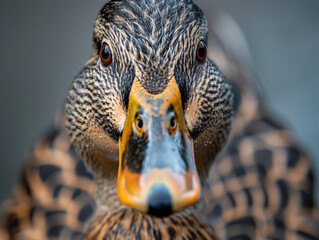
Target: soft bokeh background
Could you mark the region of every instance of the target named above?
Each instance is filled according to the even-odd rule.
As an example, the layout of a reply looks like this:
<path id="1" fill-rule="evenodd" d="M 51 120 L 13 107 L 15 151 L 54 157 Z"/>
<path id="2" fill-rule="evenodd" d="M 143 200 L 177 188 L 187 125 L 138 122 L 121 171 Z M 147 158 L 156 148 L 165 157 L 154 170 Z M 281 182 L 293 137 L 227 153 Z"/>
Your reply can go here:
<path id="1" fill-rule="evenodd" d="M 62 0 L 49 1 L 37 0 L 1 0 L 0 5 L 0 203 L 9 195 L 17 181 L 20 172 L 34 143 L 53 122 L 57 110 L 61 108 L 68 89 L 74 76 L 78 73 L 90 55 L 93 24 L 97 13 L 106 1 Z M 295 131 L 301 142 L 313 156 L 316 173 L 319 174 L 319 149 L 317 137 L 319 133 L 319 92 L 319 0 L 276 0 L 260 1 L 250 0 L 232 1 L 228 0 L 220 1 L 213 0 L 205 1 L 195 0 L 200 6 L 205 4 L 205 11 L 209 14 L 209 8 L 227 12 L 238 23 L 247 39 L 253 59 L 253 71 L 261 84 L 269 106 Z"/>

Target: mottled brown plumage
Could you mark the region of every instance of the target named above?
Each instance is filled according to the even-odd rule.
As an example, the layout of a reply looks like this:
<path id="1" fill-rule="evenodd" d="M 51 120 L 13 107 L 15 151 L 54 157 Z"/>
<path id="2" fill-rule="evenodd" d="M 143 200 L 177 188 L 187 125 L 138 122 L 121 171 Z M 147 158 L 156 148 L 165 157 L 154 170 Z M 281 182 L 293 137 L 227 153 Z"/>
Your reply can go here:
<path id="1" fill-rule="evenodd" d="M 22 183 L 16 189 L 12 198 L 7 204 L 4 220 L 0 232 L 0 239 L 80 239 L 128 239 L 214 239 L 215 235 L 222 239 L 318 239 L 319 213 L 313 201 L 312 173 L 309 159 L 286 128 L 277 123 L 265 107 L 250 81 L 250 77 L 233 55 L 227 55 L 231 46 L 223 46 L 221 37 L 212 28 L 216 45 L 233 68 L 223 68 L 235 94 L 235 114 L 230 140 L 220 154 L 215 156 L 225 141 L 230 123 L 230 94 L 228 85 L 214 64 L 208 59 L 203 63 L 196 63 L 196 46 L 200 40 L 207 41 L 207 25 L 199 9 L 189 1 L 155 1 L 143 0 L 136 5 L 134 1 L 113 1 L 101 11 L 94 29 L 94 47 L 92 56 L 85 68 L 75 79 L 68 96 L 66 112 L 68 131 L 72 139 L 67 136 L 63 120 L 57 124 L 51 134 L 37 144 L 23 172 Z M 186 120 L 193 138 L 197 165 L 204 187 L 204 198 L 197 206 L 186 209 L 177 214 L 162 218 L 143 214 L 120 204 L 116 196 L 116 182 L 118 145 L 117 141 L 124 124 L 130 87 L 135 75 L 141 78 L 146 89 L 151 92 L 162 92 L 173 73 L 176 77 L 182 93 Z M 114 62 L 110 67 L 104 67 L 97 56 L 104 39 L 111 46 Z M 85 168 L 82 158 L 93 171 L 95 181 Z M 207 180 L 206 175 L 213 160 L 214 164 Z M 216 56 L 213 51 L 212 58 Z"/>
<path id="2" fill-rule="evenodd" d="M 103 212 L 98 214 L 90 224 L 83 239 L 127 239 L 213 239 L 217 239 L 211 227 L 201 219 L 201 217 L 188 212 L 179 213 L 167 218 L 160 218 L 144 214 L 132 209 L 125 209 L 114 213 Z"/>

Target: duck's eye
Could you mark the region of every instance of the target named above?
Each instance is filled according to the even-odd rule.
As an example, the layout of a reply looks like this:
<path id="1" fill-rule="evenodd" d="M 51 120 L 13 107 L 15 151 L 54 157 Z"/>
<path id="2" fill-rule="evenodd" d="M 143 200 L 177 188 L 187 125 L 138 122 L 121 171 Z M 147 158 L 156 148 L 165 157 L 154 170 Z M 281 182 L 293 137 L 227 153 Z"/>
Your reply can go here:
<path id="1" fill-rule="evenodd" d="M 109 47 L 108 44 L 104 43 L 101 48 L 100 53 L 100 58 L 102 62 L 105 66 L 109 65 L 112 61 L 112 55 Z"/>
<path id="2" fill-rule="evenodd" d="M 173 116 L 170 120 L 170 127 L 173 129 L 175 129 L 177 125 L 176 118 L 174 117 Z"/>
<path id="3" fill-rule="evenodd" d="M 168 131 L 170 135 L 173 135 L 176 131 L 177 125 L 177 121 L 175 116 L 171 117 L 171 118 L 168 125 Z"/>
<path id="4" fill-rule="evenodd" d="M 198 45 L 197 49 L 196 58 L 198 62 L 201 62 L 205 61 L 207 54 L 207 50 L 205 44 L 201 41 Z"/>
<path id="5" fill-rule="evenodd" d="M 137 129 L 142 129 L 144 125 L 143 119 L 141 117 L 137 117 L 136 120 L 135 124 L 136 124 Z"/>

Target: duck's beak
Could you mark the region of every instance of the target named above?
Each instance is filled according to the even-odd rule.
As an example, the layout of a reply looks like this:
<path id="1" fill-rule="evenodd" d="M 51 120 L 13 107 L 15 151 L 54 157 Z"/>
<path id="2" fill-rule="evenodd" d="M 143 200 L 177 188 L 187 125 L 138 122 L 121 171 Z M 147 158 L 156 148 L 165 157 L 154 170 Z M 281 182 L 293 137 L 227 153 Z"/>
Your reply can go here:
<path id="1" fill-rule="evenodd" d="M 168 84 L 167 88 L 162 93 L 155 95 L 148 93 L 137 78 L 134 79 L 129 98 L 129 104 L 127 116 L 124 128 L 119 141 L 119 157 L 120 161 L 118 174 L 117 191 L 119 200 L 124 204 L 137 209 L 143 212 L 159 216 L 164 216 L 180 210 L 197 202 L 200 196 L 200 183 L 194 160 L 193 145 L 185 120 L 182 106 L 181 95 L 179 88 L 174 77 L 172 77 Z"/>

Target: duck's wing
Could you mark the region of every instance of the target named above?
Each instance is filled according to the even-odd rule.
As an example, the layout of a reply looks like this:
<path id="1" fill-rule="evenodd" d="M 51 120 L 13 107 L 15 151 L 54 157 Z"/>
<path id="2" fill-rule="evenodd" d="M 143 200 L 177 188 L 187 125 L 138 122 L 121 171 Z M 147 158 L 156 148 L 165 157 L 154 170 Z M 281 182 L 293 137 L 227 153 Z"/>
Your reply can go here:
<path id="1" fill-rule="evenodd" d="M 229 17 L 217 13 L 209 15 L 214 17 L 214 20 L 209 18 L 211 49 L 210 53 L 231 83 L 235 94 L 235 113 L 232 132 L 228 143 L 220 154 L 216 158 L 210 173 L 205 190 L 206 209 L 207 217 L 220 239 L 319 239 L 319 212 L 314 201 L 313 171 L 310 158 L 295 139 L 291 130 L 281 124 L 265 106 L 264 101 L 256 89 L 252 75 L 244 63 L 252 62 L 246 59 L 249 54 L 238 51 L 247 48 L 239 29 Z M 221 32 L 226 28 L 228 32 Z"/>
<path id="2" fill-rule="evenodd" d="M 0 239 L 28 239 L 33 240 L 56 239 L 78 239 L 81 237 L 84 225 L 93 213 L 95 207 L 94 196 L 96 187 L 91 175 L 86 169 L 83 162 L 77 158 L 63 127 L 61 125 L 51 130 L 47 137 L 45 138 L 36 145 L 30 158 L 23 170 L 22 177 L 19 185 L 15 189 L 12 197 L 5 204 L 3 221 L 0 227 Z"/>
<path id="3" fill-rule="evenodd" d="M 248 123 L 241 133 L 233 135 L 227 147 L 219 156 L 211 171 L 205 191 L 205 197 L 208 204 L 207 217 L 221 239 L 319 239 L 319 212 L 314 202 L 313 174 L 309 158 L 298 145 L 289 131 L 281 127 L 269 116 L 262 116 Z"/>

